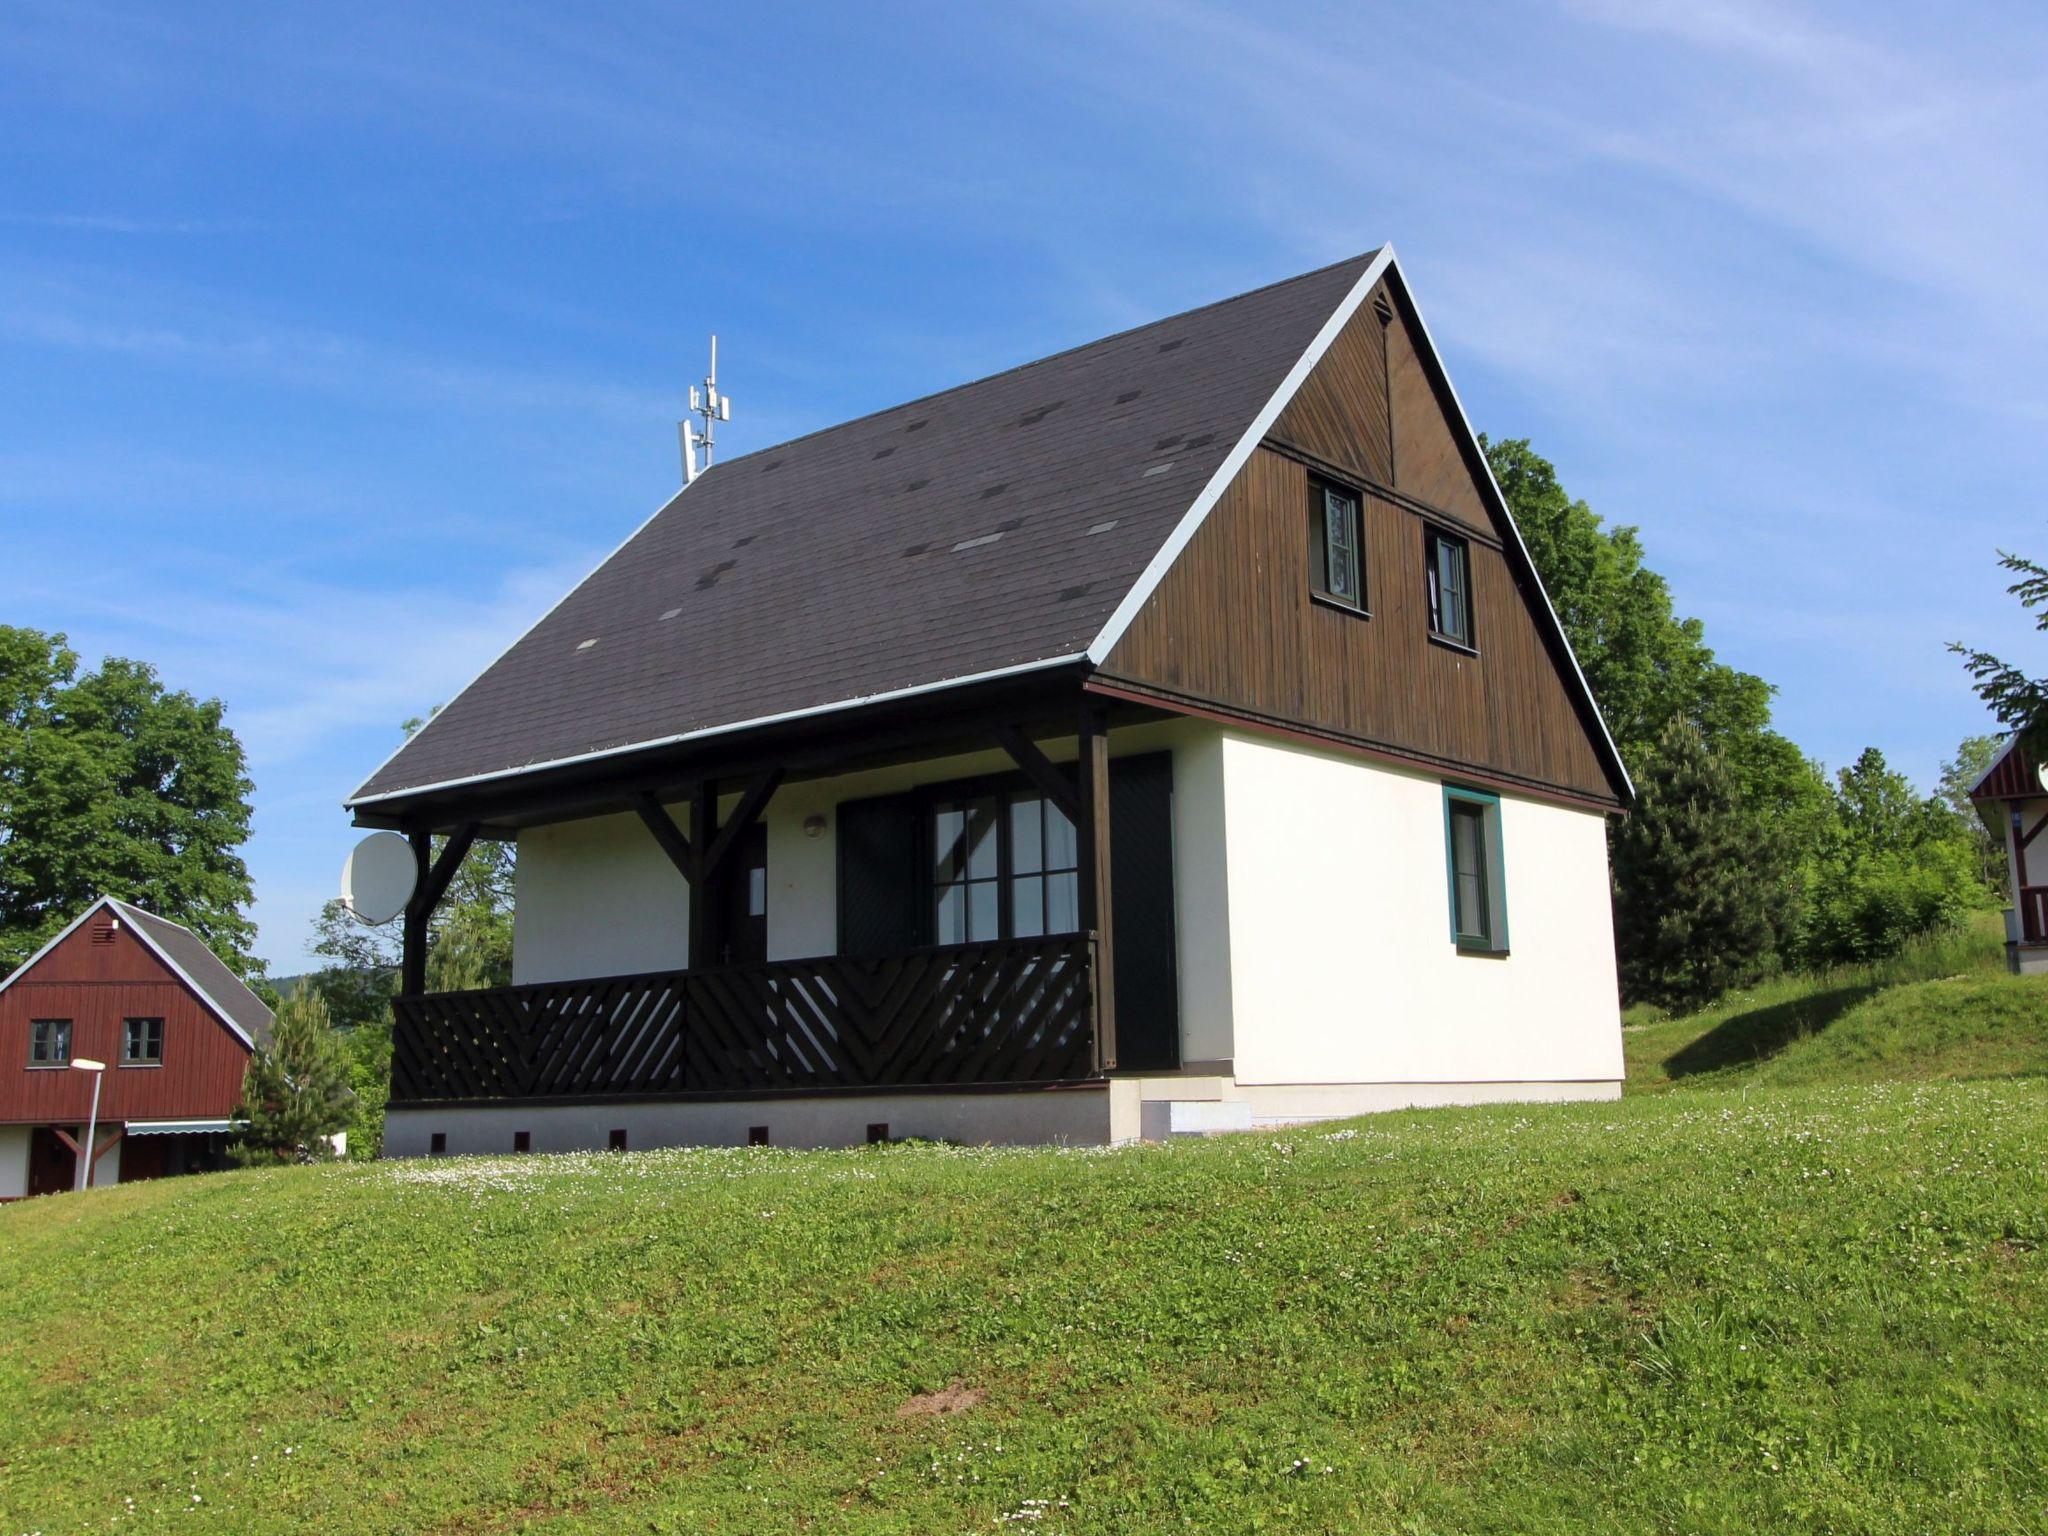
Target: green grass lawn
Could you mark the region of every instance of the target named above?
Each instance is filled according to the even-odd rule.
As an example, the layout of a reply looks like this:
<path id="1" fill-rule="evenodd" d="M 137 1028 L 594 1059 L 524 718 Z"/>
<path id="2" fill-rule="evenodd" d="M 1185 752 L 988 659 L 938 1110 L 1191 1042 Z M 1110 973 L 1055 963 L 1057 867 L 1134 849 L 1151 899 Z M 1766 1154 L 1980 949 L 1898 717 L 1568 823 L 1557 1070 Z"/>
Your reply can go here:
<path id="1" fill-rule="evenodd" d="M 2048 1505 L 2047 1086 L 2025 1081 L 1673 1092 L 1606 1104 L 1421 1112 L 1293 1132 L 1106 1152 L 986 1152 L 915 1146 L 812 1154 L 749 1149 L 442 1162 L 229 1174 L 27 1202 L 0 1215 L 0 1531 L 1408 1532 L 2040 1531 Z"/>

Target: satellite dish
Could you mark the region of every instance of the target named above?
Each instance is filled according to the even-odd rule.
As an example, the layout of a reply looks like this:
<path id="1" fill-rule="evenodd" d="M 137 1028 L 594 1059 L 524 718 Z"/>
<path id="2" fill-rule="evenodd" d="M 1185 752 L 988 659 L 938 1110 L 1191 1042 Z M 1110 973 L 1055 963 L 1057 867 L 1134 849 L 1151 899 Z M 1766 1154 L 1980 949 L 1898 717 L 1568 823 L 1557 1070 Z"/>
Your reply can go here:
<path id="1" fill-rule="evenodd" d="M 371 926 L 386 924 L 404 912 L 416 888 L 418 872 L 416 858 L 407 839 L 393 831 L 376 831 L 361 840 L 348 857 L 341 875 L 341 905 L 360 921 Z"/>

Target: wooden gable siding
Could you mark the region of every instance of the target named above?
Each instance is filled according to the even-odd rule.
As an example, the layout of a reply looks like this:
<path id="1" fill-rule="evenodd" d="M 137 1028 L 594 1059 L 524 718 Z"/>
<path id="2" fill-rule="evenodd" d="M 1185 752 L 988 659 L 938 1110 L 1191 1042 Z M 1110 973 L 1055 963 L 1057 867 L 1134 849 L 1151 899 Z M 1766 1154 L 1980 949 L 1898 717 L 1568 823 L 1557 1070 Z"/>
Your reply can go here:
<path id="1" fill-rule="evenodd" d="M 1348 324 L 1278 418 L 1270 434 L 1355 475 L 1382 484 L 1395 485 L 1396 431 L 1389 398 L 1388 327 L 1380 322 L 1376 309 L 1386 296 L 1383 284 Z"/>
<path id="2" fill-rule="evenodd" d="M 0 994 L 0 1122 L 68 1123 L 85 1120 L 91 1104 L 92 1074 L 75 1070 L 28 1067 L 32 1022 L 41 1019 L 70 1019 L 73 1025 L 72 1056 L 107 1062 L 100 1104 L 101 1121 L 226 1117 L 237 1104 L 249 1052 L 237 1037 L 122 922 L 101 942 L 110 915 L 102 911 L 76 930 Z M 120 1066 L 125 1021 L 132 1017 L 159 1017 L 165 1020 L 162 1066 Z"/>
<path id="3" fill-rule="evenodd" d="M 1974 792 L 1973 798 L 1980 800 L 2019 800 L 2041 797 L 2048 792 L 2031 757 L 2014 743 L 2006 749 Z"/>
<path id="4" fill-rule="evenodd" d="M 1225 493 L 1106 660 L 1101 677 L 1283 727 L 1294 726 L 1438 768 L 1610 805 L 1618 796 L 1567 671 L 1538 619 L 1540 599 L 1518 576 L 1463 454 L 1399 310 L 1385 333 L 1391 387 L 1393 496 L 1381 476 L 1354 471 L 1377 453 L 1367 434 L 1349 448 L 1334 438 L 1330 401 L 1349 400 L 1359 420 L 1372 421 L 1382 398 L 1357 382 L 1383 323 L 1368 303 L 1302 388 L 1312 404 L 1298 415 L 1290 408 Z M 1351 472 L 1363 494 L 1366 618 L 1311 600 L 1309 577 L 1309 469 L 1296 452 Z M 1475 655 L 1432 641 L 1428 632 L 1423 535 L 1432 521 L 1469 530 Z M 1410 502 L 1425 502 L 1443 515 L 1428 518 Z M 1368 342 L 1345 346 L 1360 331 Z"/>

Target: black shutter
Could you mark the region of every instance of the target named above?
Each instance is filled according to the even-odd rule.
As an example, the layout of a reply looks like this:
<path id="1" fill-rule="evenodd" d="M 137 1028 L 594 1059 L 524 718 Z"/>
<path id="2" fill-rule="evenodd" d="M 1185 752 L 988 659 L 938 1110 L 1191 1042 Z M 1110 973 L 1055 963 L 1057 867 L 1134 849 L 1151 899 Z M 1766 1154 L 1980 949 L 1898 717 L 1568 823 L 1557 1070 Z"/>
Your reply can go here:
<path id="1" fill-rule="evenodd" d="M 1172 816 L 1172 759 L 1168 753 L 1113 759 L 1110 766 L 1111 865 L 1118 1061 L 1122 1070 L 1171 1070 L 1180 1062 L 1174 903 Z"/>
<path id="2" fill-rule="evenodd" d="M 921 843 L 918 800 L 909 793 L 841 803 L 837 808 L 839 954 L 872 958 L 919 948 L 925 942 L 919 864 Z"/>

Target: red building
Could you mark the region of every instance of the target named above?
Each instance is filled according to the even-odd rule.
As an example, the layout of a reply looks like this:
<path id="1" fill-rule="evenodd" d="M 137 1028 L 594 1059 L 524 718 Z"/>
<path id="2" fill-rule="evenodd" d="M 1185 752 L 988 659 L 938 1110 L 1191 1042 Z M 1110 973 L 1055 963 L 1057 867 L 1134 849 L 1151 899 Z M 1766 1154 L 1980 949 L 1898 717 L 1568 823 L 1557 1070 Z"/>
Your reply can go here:
<path id="1" fill-rule="evenodd" d="M 220 1167 L 249 1056 L 269 1035 L 273 1016 L 263 1002 L 192 931 L 126 903 L 104 896 L 0 985 L 0 1200 L 77 1188 L 96 1076 L 102 1078 L 90 1183 L 103 1185 Z M 103 1074 L 75 1067 L 81 1060 L 105 1063 Z"/>

